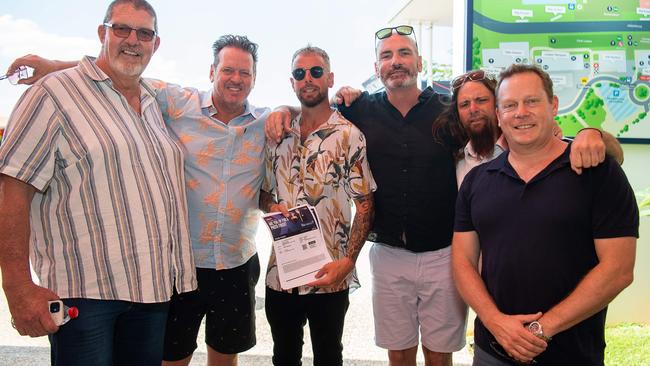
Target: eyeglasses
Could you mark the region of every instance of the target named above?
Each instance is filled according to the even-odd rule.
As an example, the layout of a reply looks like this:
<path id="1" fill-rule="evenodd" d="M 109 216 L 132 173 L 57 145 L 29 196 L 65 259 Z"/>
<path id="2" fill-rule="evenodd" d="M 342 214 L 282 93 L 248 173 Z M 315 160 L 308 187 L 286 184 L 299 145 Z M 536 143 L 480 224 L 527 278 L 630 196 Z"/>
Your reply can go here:
<path id="1" fill-rule="evenodd" d="M 25 66 L 21 66 L 12 73 L 0 76 L 0 80 L 6 79 L 13 85 L 17 85 L 19 80 L 28 78 L 32 76 L 34 69 L 30 67 Z"/>
<path id="2" fill-rule="evenodd" d="M 323 76 L 324 72 L 324 71 L 323 67 L 319 66 L 314 66 L 313 68 L 307 69 L 301 68 L 297 68 L 292 71 L 292 75 L 295 80 L 298 81 L 303 80 L 305 77 L 308 70 L 309 72 L 313 78 L 317 79 Z"/>
<path id="3" fill-rule="evenodd" d="M 399 25 L 401 26 L 383 28 L 379 30 L 375 33 L 375 37 L 380 40 L 382 39 L 389 38 L 392 34 L 394 29 L 399 35 L 412 35 L 414 31 L 413 26 L 403 25 Z"/>
<path id="4" fill-rule="evenodd" d="M 152 41 L 155 36 L 156 36 L 156 32 L 153 30 L 145 28 L 140 28 L 136 29 L 124 24 L 120 24 L 104 23 L 103 25 L 112 29 L 116 37 L 123 38 L 128 38 L 133 30 L 136 32 L 136 36 L 139 41 L 146 42 Z"/>
<path id="5" fill-rule="evenodd" d="M 510 361 L 508 362 L 513 362 L 519 365 L 535 365 L 537 364 L 536 360 L 533 359 L 531 362 L 527 363 L 519 361 L 507 355 L 507 354 L 503 348 L 498 342 L 494 341 L 492 341 L 491 343 L 490 341 L 490 346 L 495 353 L 504 359 Z"/>
<path id="6" fill-rule="evenodd" d="M 476 71 L 472 71 L 461 75 L 453 79 L 451 83 L 453 93 L 456 93 L 466 82 L 471 81 L 482 81 L 484 80 L 495 81 L 492 75 L 489 74 L 482 70 L 478 70 Z"/>

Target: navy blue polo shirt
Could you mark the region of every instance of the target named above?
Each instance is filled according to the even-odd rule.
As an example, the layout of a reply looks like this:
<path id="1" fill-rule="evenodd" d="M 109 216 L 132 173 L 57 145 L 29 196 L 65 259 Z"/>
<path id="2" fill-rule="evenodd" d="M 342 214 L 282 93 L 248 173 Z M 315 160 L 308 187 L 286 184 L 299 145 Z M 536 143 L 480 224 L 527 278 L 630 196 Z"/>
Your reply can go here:
<path id="1" fill-rule="evenodd" d="M 453 227 L 454 208 L 457 191 L 455 176 L 455 163 L 451 149 L 433 139 L 431 130 L 433 122 L 443 108 L 439 95 L 428 88 L 420 94 L 418 102 L 404 117 L 388 100 L 386 92 L 373 94 L 363 93 L 349 108 L 339 104 L 339 109 L 346 119 L 354 123 L 364 134 L 366 138 L 368 159 L 378 188 L 374 194 L 375 204 L 375 218 L 368 240 L 408 249 L 414 252 L 432 251 L 450 246 Z"/>
<path id="2" fill-rule="evenodd" d="M 520 179 L 507 160 L 508 152 L 504 153 L 493 161 L 479 166 L 470 171 L 461 186 L 456 207 L 455 232 L 477 231 L 482 255 L 482 279 L 500 311 L 506 314 L 530 314 L 547 311 L 571 293 L 580 281 L 598 262 L 593 240 L 599 238 L 638 237 L 639 214 L 633 191 L 624 173 L 618 164 L 609 157 L 598 167 L 583 170 L 582 176 L 574 173 L 569 166 L 569 144 L 565 152 L 527 183 Z M 554 336 L 546 350 L 535 359 L 542 365 L 602 365 L 604 356 L 604 329 L 606 308 L 569 329 Z M 485 351 L 500 359 L 489 344 L 495 339 L 477 318 L 475 324 L 475 342 Z"/>

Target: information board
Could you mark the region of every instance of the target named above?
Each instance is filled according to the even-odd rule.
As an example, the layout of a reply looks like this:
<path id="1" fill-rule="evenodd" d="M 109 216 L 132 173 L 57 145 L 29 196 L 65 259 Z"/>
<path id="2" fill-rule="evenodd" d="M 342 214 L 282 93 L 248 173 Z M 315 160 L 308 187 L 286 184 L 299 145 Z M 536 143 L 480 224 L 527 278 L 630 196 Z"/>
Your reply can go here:
<path id="1" fill-rule="evenodd" d="M 560 102 L 557 120 L 566 136 L 574 136 L 579 129 L 586 126 L 602 128 L 625 142 L 650 143 L 650 118 L 648 114 L 650 102 L 650 0 L 468 0 L 467 69 L 482 69 L 495 74 L 512 63 L 536 64 L 549 73 L 554 83 L 554 91 Z"/>

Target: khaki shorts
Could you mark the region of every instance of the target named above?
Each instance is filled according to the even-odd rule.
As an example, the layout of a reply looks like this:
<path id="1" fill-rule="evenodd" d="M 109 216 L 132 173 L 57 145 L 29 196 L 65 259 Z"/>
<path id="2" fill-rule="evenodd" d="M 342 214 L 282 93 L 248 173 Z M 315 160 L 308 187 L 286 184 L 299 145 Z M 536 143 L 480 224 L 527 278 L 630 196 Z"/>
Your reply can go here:
<path id="1" fill-rule="evenodd" d="M 418 253 L 381 244 L 374 244 L 370 251 L 370 261 L 373 280 L 373 306 L 376 346 L 390 350 L 405 350 L 418 345 L 418 338 L 421 333 L 421 344 L 433 352 L 448 353 L 462 349 L 465 343 L 467 307 L 457 291 L 453 281 L 451 265 L 451 247 L 429 252 Z"/>

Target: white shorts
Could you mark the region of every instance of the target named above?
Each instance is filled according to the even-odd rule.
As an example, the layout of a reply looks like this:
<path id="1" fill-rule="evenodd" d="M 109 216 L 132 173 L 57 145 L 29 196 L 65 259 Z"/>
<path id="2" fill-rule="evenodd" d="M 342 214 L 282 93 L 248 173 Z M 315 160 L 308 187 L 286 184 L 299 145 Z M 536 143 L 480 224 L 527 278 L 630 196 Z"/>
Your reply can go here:
<path id="1" fill-rule="evenodd" d="M 429 350 L 441 353 L 450 353 L 462 349 L 465 344 L 467 309 L 454 284 L 451 266 L 451 247 L 433 251 L 418 253 L 381 244 L 374 244 L 370 250 L 370 262 L 373 279 L 373 305 L 376 346 L 390 350 L 404 350 L 418 345 L 418 337 L 421 332 L 421 343 Z"/>

